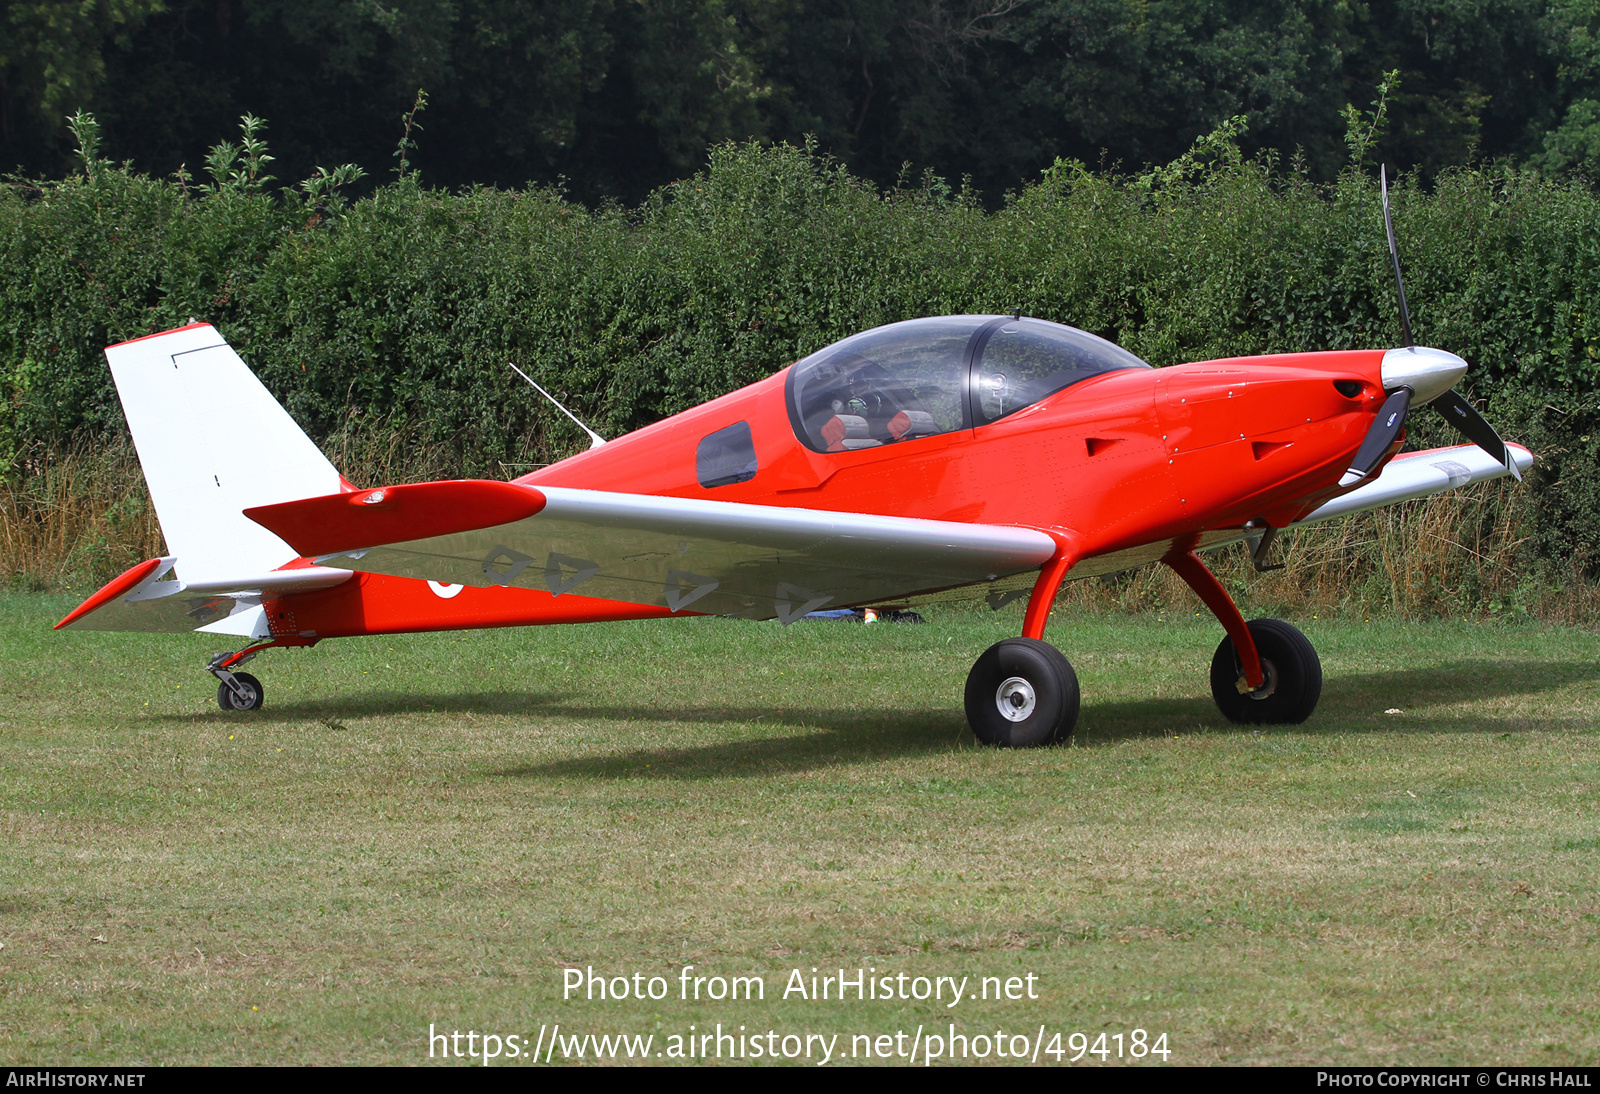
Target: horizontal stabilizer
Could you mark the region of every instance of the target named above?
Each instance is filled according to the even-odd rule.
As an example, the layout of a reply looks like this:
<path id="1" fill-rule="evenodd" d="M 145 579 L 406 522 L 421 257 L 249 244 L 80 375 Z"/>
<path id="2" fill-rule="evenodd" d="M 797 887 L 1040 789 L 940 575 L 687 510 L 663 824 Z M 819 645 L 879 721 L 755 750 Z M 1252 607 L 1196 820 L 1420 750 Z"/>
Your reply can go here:
<path id="1" fill-rule="evenodd" d="M 255 638 L 266 634 L 266 617 L 260 606 L 262 601 L 287 594 L 331 587 L 349 580 L 353 571 L 314 566 L 188 583 L 170 577 L 177 559 L 170 556 L 142 562 L 113 579 L 57 624 L 55 629 L 178 633 L 197 630 Z"/>
<path id="2" fill-rule="evenodd" d="M 1036 529 L 880 516 L 577 489 L 466 481 L 385 488 L 370 514 L 361 494 L 315 499 L 251 510 L 249 514 L 312 558 L 371 572 L 483 587 L 504 586 L 583 595 L 708 614 L 791 621 L 823 606 L 847 606 L 986 581 L 1037 568 L 1057 550 L 1054 538 Z"/>
<path id="3" fill-rule="evenodd" d="M 512 523 L 537 514 L 546 502 L 540 489 L 503 482 L 480 480 L 459 480 L 395 486 L 312 498 L 245 510 L 245 515 L 287 542 L 304 557 L 311 558 L 397 541 L 423 539 Z"/>

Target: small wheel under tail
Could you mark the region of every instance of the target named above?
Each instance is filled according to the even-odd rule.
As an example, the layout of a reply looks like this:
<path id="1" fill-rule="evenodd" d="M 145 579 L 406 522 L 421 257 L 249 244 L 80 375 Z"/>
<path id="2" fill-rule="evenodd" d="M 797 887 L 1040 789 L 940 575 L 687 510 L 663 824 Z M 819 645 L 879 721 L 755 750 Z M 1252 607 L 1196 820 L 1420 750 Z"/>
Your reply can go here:
<path id="1" fill-rule="evenodd" d="M 1214 654 L 1210 672 L 1211 687 L 1218 709 L 1231 721 L 1243 724 L 1299 724 L 1307 720 L 1317 706 L 1322 686 L 1322 671 L 1317 652 L 1303 633 L 1287 622 L 1263 617 L 1247 624 L 1258 650 L 1266 680 L 1261 688 L 1243 694 L 1237 689 L 1243 670 L 1231 638 L 1224 638 Z"/>
<path id="2" fill-rule="evenodd" d="M 219 683 L 218 692 L 218 704 L 224 711 L 237 712 L 256 710 L 261 707 L 264 699 L 264 690 L 259 680 L 251 674 L 243 672 L 236 672 L 231 674 L 234 680 L 240 687 L 244 694 L 239 694 L 225 681 Z"/>
<path id="3" fill-rule="evenodd" d="M 1001 747 L 1036 747 L 1058 743 L 1070 736 L 1079 712 L 1080 698 L 1078 679 L 1068 660 L 1056 649 L 1043 641 L 1029 638 L 1012 638 L 993 645 L 980 656 L 969 674 L 965 691 L 965 709 L 969 723 L 980 742 Z"/>

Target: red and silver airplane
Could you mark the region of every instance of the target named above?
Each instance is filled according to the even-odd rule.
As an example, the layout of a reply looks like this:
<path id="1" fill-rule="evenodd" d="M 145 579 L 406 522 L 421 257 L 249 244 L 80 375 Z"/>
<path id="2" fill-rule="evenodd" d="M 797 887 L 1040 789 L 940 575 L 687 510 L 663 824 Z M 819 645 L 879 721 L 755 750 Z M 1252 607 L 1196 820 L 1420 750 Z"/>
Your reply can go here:
<path id="1" fill-rule="evenodd" d="M 1235 358 L 1154 369 L 1128 351 L 1082 330 L 1020 315 L 962 315 L 910 320 L 863 332 L 826 347 L 762 381 L 509 482 L 466 480 L 358 488 L 346 481 L 210 325 L 199 322 L 105 350 L 170 554 L 129 568 L 56 625 L 76 629 L 200 631 L 250 642 L 209 662 L 223 710 L 258 709 L 265 691 L 241 666 L 266 649 L 365 635 L 712 614 L 789 624 L 818 609 L 903 603 L 975 589 L 993 604 L 1028 595 L 1021 637 L 1001 641 L 979 656 L 965 684 L 966 716 L 980 741 L 1009 747 L 1048 744 L 1070 735 L 1080 706 L 1077 678 L 1065 657 L 1042 638 L 1061 583 L 1161 561 L 1180 574 L 1227 632 L 1211 663 L 1211 688 L 1222 714 L 1239 723 L 1300 723 L 1314 711 L 1323 681 L 1317 654 L 1301 631 L 1277 619 L 1245 620 L 1201 553 L 1244 540 L 1263 569 L 1278 531 L 1525 470 L 1534 457 L 1507 444 L 1453 388 L 1468 366 L 1452 353 L 1418 346 Z M 1437 408 L 1474 443 L 1400 455 L 1407 411 L 1423 403 Z"/>

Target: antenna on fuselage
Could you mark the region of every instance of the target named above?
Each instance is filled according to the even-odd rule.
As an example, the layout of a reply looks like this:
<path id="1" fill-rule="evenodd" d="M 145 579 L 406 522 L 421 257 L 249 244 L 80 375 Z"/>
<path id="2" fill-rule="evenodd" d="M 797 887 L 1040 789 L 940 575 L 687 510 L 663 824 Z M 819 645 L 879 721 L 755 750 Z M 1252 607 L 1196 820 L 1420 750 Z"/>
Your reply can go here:
<path id="1" fill-rule="evenodd" d="M 586 425 L 520 368 L 513 363 L 508 362 L 508 366 L 531 385 L 570 419 L 591 438 L 590 451 L 606 443 L 605 439 Z"/>

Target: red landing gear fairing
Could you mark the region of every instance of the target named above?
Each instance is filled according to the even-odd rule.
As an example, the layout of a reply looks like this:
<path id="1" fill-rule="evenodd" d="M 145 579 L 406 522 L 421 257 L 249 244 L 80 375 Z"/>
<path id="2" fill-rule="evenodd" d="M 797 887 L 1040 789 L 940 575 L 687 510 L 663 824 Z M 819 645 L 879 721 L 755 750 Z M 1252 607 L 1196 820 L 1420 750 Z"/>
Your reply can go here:
<path id="1" fill-rule="evenodd" d="M 195 324 L 106 350 L 171 555 L 123 573 L 57 625 L 87 629 L 191 630 L 246 639 L 246 648 L 210 661 L 225 710 L 257 709 L 264 689 L 241 665 L 265 649 L 358 635 L 711 614 L 790 623 L 817 609 L 908 601 L 970 588 L 1030 595 L 1021 637 L 1001 642 L 980 656 L 966 683 L 966 714 L 981 741 L 1012 746 L 1047 744 L 1070 734 L 1078 708 L 1078 684 L 1068 660 L 1041 639 L 1060 582 L 1160 561 L 1182 575 L 1226 629 L 1210 671 L 1221 711 L 1238 722 L 1295 723 L 1311 715 L 1321 689 L 1320 663 L 1303 634 L 1280 620 L 1246 622 L 1198 553 L 1245 539 L 1263 568 L 1278 530 L 1519 471 L 1533 462 L 1525 448 L 1506 447 L 1451 388 L 1467 368 L 1455 355 L 1419 347 L 1242 358 L 1154 369 L 1125 350 L 1085 332 L 1033 318 L 958 315 L 897 323 L 848 338 L 761 382 L 511 482 L 456 481 L 357 489 L 344 480 L 209 324 Z M 1477 444 L 1396 456 L 1410 407 L 1438 400 Z"/>

